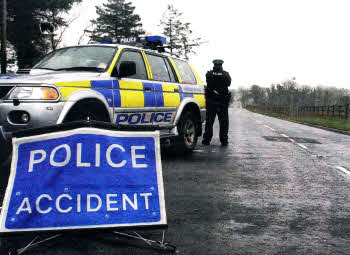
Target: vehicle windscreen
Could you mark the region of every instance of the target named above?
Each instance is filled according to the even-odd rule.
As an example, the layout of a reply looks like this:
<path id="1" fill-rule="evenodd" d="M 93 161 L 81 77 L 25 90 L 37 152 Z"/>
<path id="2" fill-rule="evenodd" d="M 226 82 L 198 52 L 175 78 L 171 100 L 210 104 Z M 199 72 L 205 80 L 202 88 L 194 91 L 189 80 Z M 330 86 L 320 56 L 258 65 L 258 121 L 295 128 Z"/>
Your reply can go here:
<path id="1" fill-rule="evenodd" d="M 49 54 L 33 67 L 35 69 L 45 69 L 57 71 L 67 71 L 71 70 L 84 71 L 92 71 L 103 72 L 107 70 L 109 66 L 112 61 L 114 56 L 117 49 L 112 47 L 90 46 L 81 46 L 79 47 L 72 47 L 60 49 L 53 52 Z"/>

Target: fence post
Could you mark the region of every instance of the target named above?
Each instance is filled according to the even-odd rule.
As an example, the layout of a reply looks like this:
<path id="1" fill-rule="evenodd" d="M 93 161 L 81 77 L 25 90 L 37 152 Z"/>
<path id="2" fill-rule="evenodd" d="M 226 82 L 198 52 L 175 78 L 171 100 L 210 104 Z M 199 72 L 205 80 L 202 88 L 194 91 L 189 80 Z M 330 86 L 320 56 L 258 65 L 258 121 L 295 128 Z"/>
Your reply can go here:
<path id="1" fill-rule="evenodd" d="M 347 120 L 349 116 L 349 104 L 345 104 L 345 117 L 344 115 L 345 118 L 343 119 Z"/>
<path id="2" fill-rule="evenodd" d="M 327 117 L 329 117 L 329 114 L 330 106 L 327 106 Z"/>

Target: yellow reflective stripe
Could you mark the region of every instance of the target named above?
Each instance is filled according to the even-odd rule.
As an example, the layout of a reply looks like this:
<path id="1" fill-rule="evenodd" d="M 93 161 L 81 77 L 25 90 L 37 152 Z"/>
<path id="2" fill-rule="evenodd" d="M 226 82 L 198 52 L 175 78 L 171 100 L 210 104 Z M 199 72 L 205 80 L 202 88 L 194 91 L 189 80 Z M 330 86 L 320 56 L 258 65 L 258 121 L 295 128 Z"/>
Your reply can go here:
<path id="1" fill-rule="evenodd" d="M 61 87 L 76 87 L 91 88 L 91 82 L 89 81 L 75 81 L 73 82 L 61 82 L 55 83 L 56 86 Z"/>
<path id="2" fill-rule="evenodd" d="M 91 87 L 91 82 L 89 81 L 76 81 L 72 82 L 60 82 L 53 84 L 56 85 L 58 87 L 61 93 L 62 97 L 63 100 L 67 99 L 71 94 L 79 90 L 92 88 Z"/>
<path id="3" fill-rule="evenodd" d="M 119 83 L 120 93 L 121 103 L 121 107 L 129 108 L 132 107 L 144 107 L 144 101 L 145 101 L 144 97 L 143 86 L 142 82 L 130 81 L 126 81 L 120 80 Z"/>
<path id="4" fill-rule="evenodd" d="M 135 90 L 142 90 L 143 92 L 143 83 L 141 82 L 133 81 L 129 81 L 119 80 L 119 85 L 120 89 Z"/>
<path id="5" fill-rule="evenodd" d="M 59 89 L 61 93 L 62 97 L 63 100 L 67 99 L 71 94 L 79 90 L 83 90 L 85 88 L 78 88 L 64 87 L 60 87 Z"/>
<path id="6" fill-rule="evenodd" d="M 120 90 L 120 91 L 121 103 L 121 107 L 126 107 L 124 108 L 133 107 L 144 107 L 144 95 L 143 91 L 122 90 Z"/>
<path id="7" fill-rule="evenodd" d="M 200 77 L 197 72 L 191 64 L 190 66 L 196 77 L 197 81 L 197 82 L 200 86 L 204 86 L 204 85 L 201 79 L 200 78 Z"/>
<path id="8" fill-rule="evenodd" d="M 180 105 L 181 101 L 179 92 L 175 92 L 173 91 L 176 89 L 179 91 L 179 85 L 166 84 L 162 84 L 163 95 L 164 103 L 164 107 L 177 107 Z M 167 93 L 170 92 L 172 93 Z"/>
<path id="9" fill-rule="evenodd" d="M 174 92 L 174 88 L 175 89 L 179 90 L 179 85 L 167 84 L 162 84 L 162 87 L 163 91 L 170 92 Z"/>
<path id="10" fill-rule="evenodd" d="M 205 97 L 204 95 L 198 94 L 194 94 L 193 96 L 194 98 L 197 102 L 200 107 L 200 108 L 204 108 L 206 106 Z"/>
<path id="11" fill-rule="evenodd" d="M 110 66 L 107 72 L 110 74 L 112 74 L 113 70 L 118 58 L 119 58 L 119 56 L 124 47 L 120 47 Z"/>
<path id="12" fill-rule="evenodd" d="M 148 79 L 153 80 L 153 76 L 150 64 L 149 63 L 148 59 L 144 51 L 142 51 L 142 55 L 145 63 L 148 75 Z"/>
<path id="13" fill-rule="evenodd" d="M 179 83 L 182 83 L 182 79 L 176 66 L 172 58 L 170 56 L 169 59 L 175 71 L 178 78 Z"/>
<path id="14" fill-rule="evenodd" d="M 163 93 L 164 103 L 164 107 L 178 107 L 180 104 L 180 97 L 179 93 L 169 93 L 165 92 Z"/>

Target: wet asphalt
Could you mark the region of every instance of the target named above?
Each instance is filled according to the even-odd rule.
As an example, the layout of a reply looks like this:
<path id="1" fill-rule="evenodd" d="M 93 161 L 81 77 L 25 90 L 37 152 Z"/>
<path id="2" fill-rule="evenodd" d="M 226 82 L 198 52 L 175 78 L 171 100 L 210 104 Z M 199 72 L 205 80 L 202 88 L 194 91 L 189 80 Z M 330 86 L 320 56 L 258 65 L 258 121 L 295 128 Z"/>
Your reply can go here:
<path id="1" fill-rule="evenodd" d="M 177 247 L 176 254 L 350 254 L 350 177 L 345 170 L 350 170 L 350 136 L 334 133 L 249 112 L 239 107 L 230 108 L 229 147 L 221 147 L 218 137 L 218 123 L 215 124 L 215 135 L 210 146 L 203 146 L 200 142 L 192 155 L 180 155 L 174 151 L 163 150 L 162 159 L 168 227 L 165 233 L 165 241 Z M 88 233 L 82 236 L 71 234 L 48 246 L 42 246 L 22 254 L 170 254 L 164 251 L 156 251 L 150 248 L 147 243 L 137 242 L 136 245 L 129 240 L 112 237 L 107 234 Z M 150 239 L 162 240 L 162 230 L 138 232 Z M 26 235 L 11 241 L 22 248 L 32 236 Z"/>

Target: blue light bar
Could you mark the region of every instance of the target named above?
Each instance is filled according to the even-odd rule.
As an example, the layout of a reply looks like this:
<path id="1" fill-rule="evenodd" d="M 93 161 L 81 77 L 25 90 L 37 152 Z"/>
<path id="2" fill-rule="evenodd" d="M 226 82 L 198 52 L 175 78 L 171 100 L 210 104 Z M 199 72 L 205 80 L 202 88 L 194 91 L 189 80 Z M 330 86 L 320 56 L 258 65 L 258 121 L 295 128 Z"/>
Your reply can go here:
<path id="1" fill-rule="evenodd" d="M 146 39 L 147 42 L 158 43 L 166 44 L 166 38 L 161 36 L 147 36 Z"/>
<path id="2" fill-rule="evenodd" d="M 112 44 L 113 43 L 112 39 L 105 39 L 101 41 L 101 44 Z"/>

